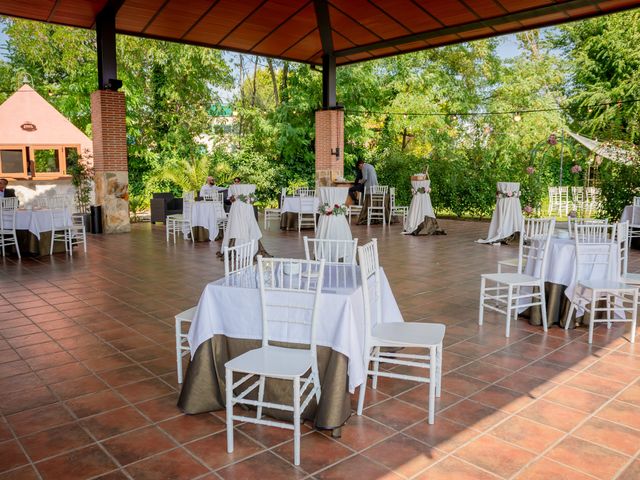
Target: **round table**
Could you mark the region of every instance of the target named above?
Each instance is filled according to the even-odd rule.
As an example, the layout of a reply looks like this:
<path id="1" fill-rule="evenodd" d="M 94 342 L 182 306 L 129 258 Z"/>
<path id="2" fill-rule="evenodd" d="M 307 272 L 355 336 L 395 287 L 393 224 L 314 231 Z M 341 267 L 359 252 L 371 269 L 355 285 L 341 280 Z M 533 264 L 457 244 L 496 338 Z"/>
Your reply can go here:
<path id="1" fill-rule="evenodd" d="M 195 241 L 214 241 L 218 235 L 218 217 L 215 202 L 207 201 L 196 201 L 198 202 L 193 202 L 190 215 L 192 234 Z"/>

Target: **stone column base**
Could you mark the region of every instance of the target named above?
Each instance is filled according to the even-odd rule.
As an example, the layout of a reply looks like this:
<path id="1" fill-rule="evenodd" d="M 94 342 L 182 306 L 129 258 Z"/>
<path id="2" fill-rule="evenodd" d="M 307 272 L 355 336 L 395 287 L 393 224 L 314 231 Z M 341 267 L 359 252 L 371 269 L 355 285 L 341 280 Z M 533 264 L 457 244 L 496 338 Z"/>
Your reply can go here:
<path id="1" fill-rule="evenodd" d="M 103 229 L 104 233 L 125 233 L 131 230 L 129 214 L 128 191 L 128 171 L 105 172 L 97 171 L 94 176 L 96 196 L 96 204 L 102 206 L 102 211 Z"/>

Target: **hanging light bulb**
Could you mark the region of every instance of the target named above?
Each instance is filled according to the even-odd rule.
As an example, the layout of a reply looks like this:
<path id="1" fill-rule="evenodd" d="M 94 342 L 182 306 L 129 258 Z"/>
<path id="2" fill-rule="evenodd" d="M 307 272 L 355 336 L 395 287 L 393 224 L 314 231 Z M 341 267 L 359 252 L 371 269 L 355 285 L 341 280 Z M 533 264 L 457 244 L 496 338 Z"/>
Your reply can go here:
<path id="1" fill-rule="evenodd" d="M 518 113 L 516 113 L 513 118 L 514 121 L 516 122 L 520 122 L 521 120 L 521 115 Z"/>

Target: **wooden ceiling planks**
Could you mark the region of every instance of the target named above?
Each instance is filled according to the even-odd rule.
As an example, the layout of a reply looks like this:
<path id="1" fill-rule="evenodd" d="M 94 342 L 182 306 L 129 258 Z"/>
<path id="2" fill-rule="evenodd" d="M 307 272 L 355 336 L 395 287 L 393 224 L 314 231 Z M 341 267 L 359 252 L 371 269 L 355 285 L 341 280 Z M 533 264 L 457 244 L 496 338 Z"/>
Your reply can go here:
<path id="1" fill-rule="evenodd" d="M 162 39 L 316 64 L 322 64 L 322 47 L 313 0 L 29 0 L 0 0 L 0 15 L 4 15 L 84 28 L 94 28 L 96 15 L 109 3 L 121 3 L 116 18 L 116 30 L 121 33 Z M 336 64 L 347 64 L 412 51 L 541 27 L 638 7 L 640 0 L 449 0 L 445 1 L 423 0 L 317 0 L 327 2 Z"/>

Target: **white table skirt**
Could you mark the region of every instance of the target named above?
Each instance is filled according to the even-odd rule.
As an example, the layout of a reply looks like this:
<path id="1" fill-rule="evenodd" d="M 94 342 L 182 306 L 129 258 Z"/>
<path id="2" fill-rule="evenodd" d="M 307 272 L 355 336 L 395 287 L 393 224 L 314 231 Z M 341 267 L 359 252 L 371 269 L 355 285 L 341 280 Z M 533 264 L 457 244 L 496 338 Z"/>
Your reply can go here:
<path id="1" fill-rule="evenodd" d="M 620 221 L 621 222 L 629 221 L 630 224 L 632 224 L 633 216 L 633 208 L 632 204 L 627 206 L 626 205 L 621 216 Z"/>
<path id="2" fill-rule="evenodd" d="M 33 234 L 36 238 L 40 239 L 40 233 L 52 230 L 51 210 L 47 209 L 41 209 L 37 210 L 16 210 L 16 230 L 27 230 Z M 69 225 L 72 223 L 72 219 L 71 212 L 67 209 L 60 209 L 59 212 L 64 212 L 66 219 L 66 224 Z"/>
<path id="3" fill-rule="evenodd" d="M 281 213 L 291 212 L 294 213 L 299 213 L 300 209 L 300 202 L 299 197 L 286 196 L 281 209 Z M 313 210 L 307 208 L 303 213 L 313 213 L 317 212 L 320 204 L 320 200 L 317 196 L 315 198 Z"/>
<path id="4" fill-rule="evenodd" d="M 365 373 L 363 368 L 364 316 L 362 295 L 357 267 L 327 267 L 325 274 L 325 286 L 319 300 L 319 309 L 316 330 L 316 340 L 318 345 L 326 346 L 348 357 L 349 390 L 353 393 L 356 387 L 365 381 Z M 205 288 L 198 303 L 189 332 L 188 337 L 192 358 L 200 345 L 216 335 L 225 335 L 232 338 L 247 339 L 261 339 L 261 312 L 259 290 L 257 289 L 255 271 L 251 270 L 243 278 L 237 277 L 230 281 L 224 278 L 208 284 Z M 402 322 L 403 319 L 386 277 L 382 271 L 381 275 L 382 317 L 384 322 Z M 290 324 L 272 323 L 270 327 L 270 338 L 277 341 L 308 344 L 308 336 L 301 330 Z"/>
<path id="5" fill-rule="evenodd" d="M 209 233 L 209 240 L 214 241 L 218 234 L 217 212 L 215 202 L 201 201 L 197 202 L 193 202 L 190 214 L 191 227 L 203 227 L 207 229 Z M 189 234 L 189 230 L 187 227 L 186 230 L 185 234 Z"/>
<path id="6" fill-rule="evenodd" d="M 565 295 L 572 300 L 575 287 L 574 276 L 576 272 L 576 259 L 575 240 L 567 238 L 552 237 L 549 246 L 549 251 L 545 257 L 546 268 L 545 281 L 566 286 Z M 609 266 L 597 265 L 588 272 L 584 272 L 579 280 L 585 280 L 608 279 L 617 280 L 618 276 L 619 255 L 616 248 L 610 258 Z M 541 261 L 527 262 L 524 273 L 531 275 L 540 275 Z M 605 246 L 586 247 L 596 255 L 604 255 L 609 247 Z M 578 308 L 575 316 L 582 316 L 584 312 L 583 308 Z"/>
<path id="7" fill-rule="evenodd" d="M 403 232 L 409 234 L 414 232 L 424 221 L 425 217 L 435 218 L 435 213 L 434 213 L 430 197 L 430 193 L 428 191 L 430 187 L 430 180 L 411 180 L 412 187 L 415 192 L 412 198 L 408 211 L 408 213 Z M 417 193 L 418 188 L 425 188 L 425 193 Z"/>
<path id="8" fill-rule="evenodd" d="M 320 215 L 317 229 L 316 238 L 336 240 L 351 240 L 353 239 L 348 220 L 345 215 Z M 321 187 L 319 190 L 321 202 L 329 204 L 331 207 L 335 205 L 341 205 L 345 204 L 349 189 L 341 187 Z"/>

